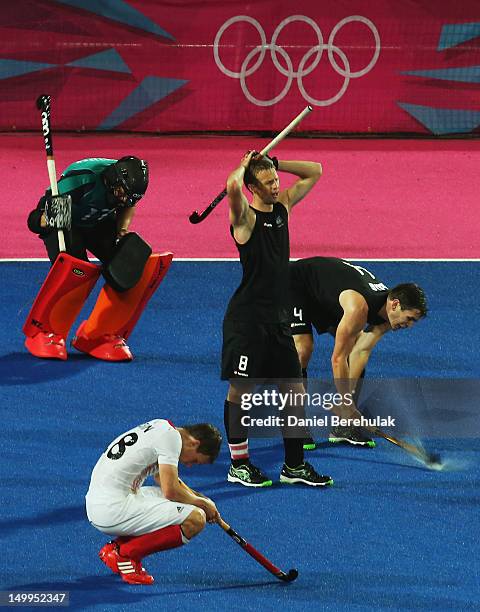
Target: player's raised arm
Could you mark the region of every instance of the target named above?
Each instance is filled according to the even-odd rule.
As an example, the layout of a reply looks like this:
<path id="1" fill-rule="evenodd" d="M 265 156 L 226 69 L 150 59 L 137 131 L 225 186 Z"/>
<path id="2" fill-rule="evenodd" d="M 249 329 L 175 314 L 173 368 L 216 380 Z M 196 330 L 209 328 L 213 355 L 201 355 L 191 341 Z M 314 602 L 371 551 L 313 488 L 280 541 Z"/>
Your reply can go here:
<path id="1" fill-rule="evenodd" d="M 278 160 L 278 170 L 296 175 L 300 178 L 292 185 L 280 194 L 279 200 L 286 206 L 289 211 L 306 196 L 322 176 L 322 166 L 320 163 L 307 161 L 290 161 Z"/>
<path id="2" fill-rule="evenodd" d="M 245 172 L 249 164 L 251 159 L 256 153 L 255 151 L 248 151 L 243 157 L 239 165 L 229 176 L 227 180 L 227 194 L 230 210 L 229 217 L 231 225 L 235 228 L 242 225 L 245 225 L 248 219 L 249 206 L 248 201 L 244 194 L 242 189 Z"/>

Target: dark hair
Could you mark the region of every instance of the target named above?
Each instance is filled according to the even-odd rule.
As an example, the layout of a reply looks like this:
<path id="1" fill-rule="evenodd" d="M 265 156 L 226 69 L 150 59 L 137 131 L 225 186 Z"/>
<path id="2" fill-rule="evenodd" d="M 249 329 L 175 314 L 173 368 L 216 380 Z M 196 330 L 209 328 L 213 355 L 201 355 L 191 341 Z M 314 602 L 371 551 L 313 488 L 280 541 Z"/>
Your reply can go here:
<path id="1" fill-rule="evenodd" d="M 403 283 L 405 284 L 400 284 L 390 290 L 388 297 L 391 299 L 398 299 L 402 310 L 410 310 L 415 309 L 420 311 L 421 317 L 426 317 L 428 309 L 426 297 L 423 289 L 414 283 Z"/>
<path id="2" fill-rule="evenodd" d="M 248 189 L 248 185 L 252 184 L 254 185 L 258 185 L 257 174 L 263 170 L 270 170 L 275 168 L 273 161 L 265 156 L 260 156 L 262 157 L 252 159 L 249 164 L 244 174 L 244 184 Z"/>
<path id="3" fill-rule="evenodd" d="M 222 437 L 220 432 L 214 425 L 206 423 L 199 423 L 201 424 L 187 425 L 183 425 L 182 428 L 188 432 L 192 437 L 200 441 L 200 444 L 198 448 L 198 452 L 209 457 L 210 459 L 210 463 L 213 463 L 218 456 L 222 441 Z"/>

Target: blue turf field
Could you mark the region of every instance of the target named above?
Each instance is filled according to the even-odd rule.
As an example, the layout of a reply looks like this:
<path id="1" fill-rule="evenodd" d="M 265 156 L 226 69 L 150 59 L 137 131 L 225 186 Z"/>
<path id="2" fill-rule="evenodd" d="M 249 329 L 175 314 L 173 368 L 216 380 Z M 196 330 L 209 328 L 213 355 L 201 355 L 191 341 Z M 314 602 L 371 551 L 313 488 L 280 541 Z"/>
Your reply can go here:
<path id="1" fill-rule="evenodd" d="M 216 465 L 182 471 L 186 482 L 214 498 L 226 521 L 282 569 L 299 568 L 299 580 L 289 585 L 279 583 L 249 557 L 216 526 L 210 526 L 186 548 L 150 556 L 144 563 L 157 579 L 153 587 L 129 586 L 108 572 L 95 555 L 106 538 L 91 527 L 84 514 L 83 499 L 93 465 L 108 442 L 127 428 L 155 417 L 170 418 L 174 423 L 210 421 L 222 427 L 225 384 L 218 379 L 222 313 L 239 277 L 239 264 L 228 262 L 175 262 L 129 341 L 136 358 L 131 364 L 106 364 L 72 352 L 67 363 L 36 360 L 23 349 L 21 329 L 35 293 L 47 272 L 47 263 L 0 263 L 3 290 L 0 305 L 3 338 L 0 351 L 1 409 L 1 484 L 2 589 L 70 591 L 71 607 L 104 610 L 227 610 L 232 608 L 274 610 L 425 610 L 478 609 L 480 564 L 477 552 L 480 530 L 478 518 L 480 445 L 477 439 L 432 441 L 436 450 L 469 463 L 464 472 L 427 472 L 390 444 L 382 441 L 373 451 L 322 446 L 307 458 L 335 479 L 335 486 L 323 491 L 279 486 L 257 491 L 226 484 L 227 452 L 225 446 Z M 478 348 L 478 306 L 480 270 L 479 263 L 396 263 L 366 263 L 387 285 L 414 279 L 426 289 L 432 313 L 412 331 L 387 336 L 372 358 L 368 375 L 479 379 Z M 280 440 L 254 440 L 252 456 L 276 479 L 283 459 Z M 328 375 L 329 349 L 319 342 L 310 373 Z"/>

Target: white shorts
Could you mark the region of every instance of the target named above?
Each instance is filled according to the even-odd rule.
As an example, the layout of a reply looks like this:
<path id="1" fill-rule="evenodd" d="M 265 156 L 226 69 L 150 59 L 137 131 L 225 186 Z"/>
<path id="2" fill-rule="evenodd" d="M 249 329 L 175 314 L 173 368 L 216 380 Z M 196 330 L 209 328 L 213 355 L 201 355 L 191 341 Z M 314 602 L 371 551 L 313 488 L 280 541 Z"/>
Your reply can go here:
<path id="1" fill-rule="evenodd" d="M 116 501 L 111 501 L 104 503 L 91 503 L 87 498 L 86 507 L 88 519 L 95 528 L 108 535 L 121 536 L 134 536 L 146 534 L 173 525 L 182 524 L 196 507 L 192 505 L 168 500 L 163 496 L 160 487 L 154 486 L 150 487 L 142 487 L 135 493 L 128 494 L 126 498 Z"/>

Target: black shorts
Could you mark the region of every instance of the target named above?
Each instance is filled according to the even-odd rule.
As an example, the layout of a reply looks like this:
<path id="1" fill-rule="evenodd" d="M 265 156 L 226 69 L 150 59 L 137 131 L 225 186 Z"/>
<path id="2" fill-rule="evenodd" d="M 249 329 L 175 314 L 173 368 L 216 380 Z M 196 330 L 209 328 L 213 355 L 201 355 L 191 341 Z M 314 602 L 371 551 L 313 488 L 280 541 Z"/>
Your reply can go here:
<path id="1" fill-rule="evenodd" d="M 305 306 L 297 302 L 291 309 L 290 316 L 290 323 L 291 331 L 292 335 L 307 334 L 313 335 L 313 332 L 311 318 Z"/>
<path id="2" fill-rule="evenodd" d="M 289 314 L 290 318 L 290 326 L 292 335 L 308 334 L 313 335 L 313 328 L 315 328 L 318 334 L 330 333 L 335 336 L 336 325 L 332 324 L 331 318 L 326 315 L 322 315 L 321 309 L 317 306 L 312 305 L 308 299 L 297 293 L 290 308 Z"/>
<path id="3" fill-rule="evenodd" d="M 116 246 L 117 231 L 116 220 L 109 217 L 91 228 L 83 228 L 73 227 L 70 232 L 66 231 L 64 233 L 67 253 L 81 260 L 88 261 L 87 249 L 103 263 L 107 263 L 112 257 L 115 252 Z M 58 232 L 54 230 L 49 232 L 43 232 L 40 236 L 44 243 L 50 260 L 53 264 L 59 252 L 58 239 Z"/>
<path id="4" fill-rule="evenodd" d="M 222 380 L 239 379 L 292 379 L 301 378 L 301 368 L 298 356 L 288 323 L 254 323 L 225 319 L 223 325 L 222 369 L 221 374 Z"/>

